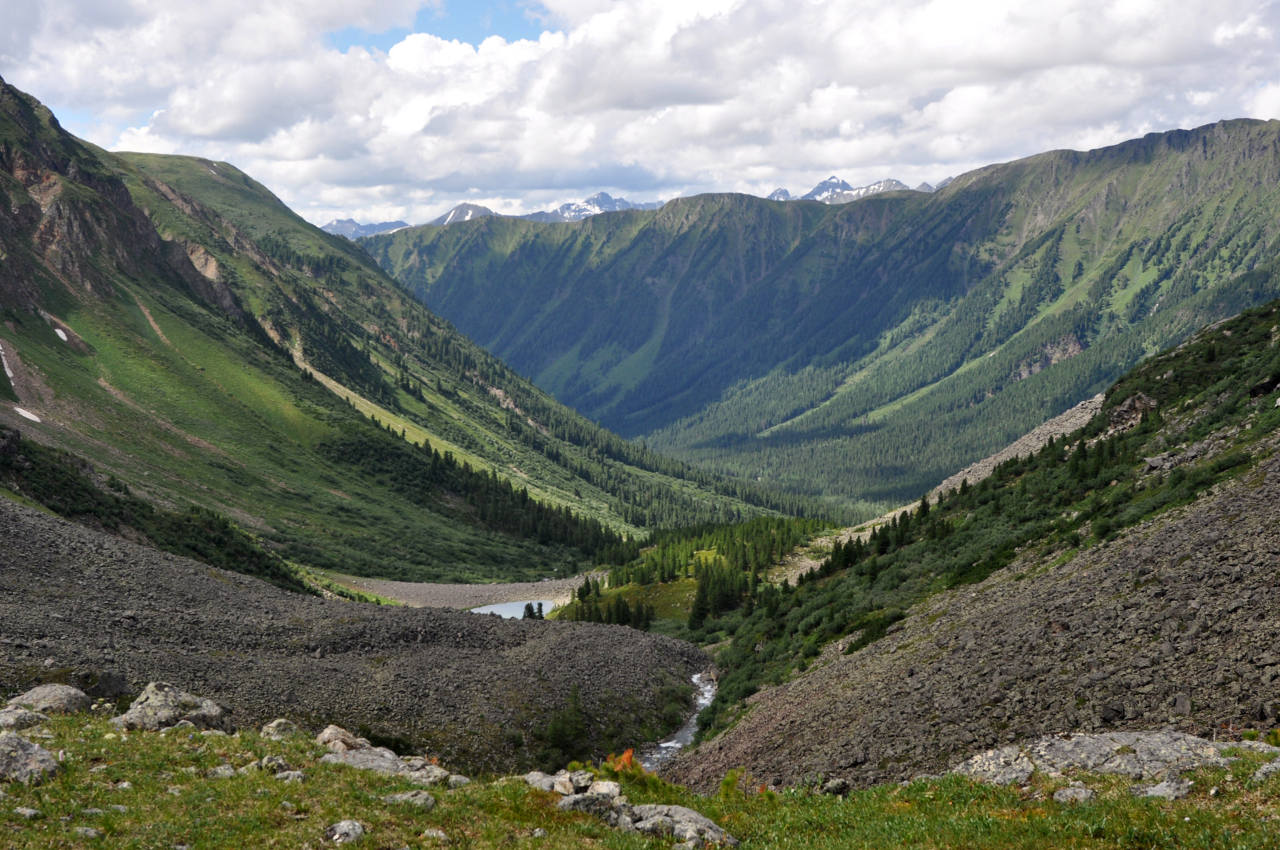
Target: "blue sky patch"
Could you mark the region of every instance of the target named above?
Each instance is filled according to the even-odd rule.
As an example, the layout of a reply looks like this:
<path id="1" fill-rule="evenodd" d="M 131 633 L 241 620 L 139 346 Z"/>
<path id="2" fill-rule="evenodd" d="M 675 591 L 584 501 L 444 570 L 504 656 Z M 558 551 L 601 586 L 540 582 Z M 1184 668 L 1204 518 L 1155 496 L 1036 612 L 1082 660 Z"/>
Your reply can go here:
<path id="1" fill-rule="evenodd" d="M 464 0 L 453 0 L 438 8 L 426 8 L 419 11 L 412 28 L 395 28 L 379 33 L 371 33 L 355 27 L 349 27 L 325 34 L 328 47 L 343 51 L 357 46 L 386 51 L 411 33 L 429 33 L 447 40 L 455 40 L 477 45 L 489 36 L 497 35 L 510 42 L 522 39 L 537 40 L 544 29 L 553 28 L 545 19 L 545 13 L 540 5 L 529 0 L 488 0 L 484 2 L 468 2 Z"/>

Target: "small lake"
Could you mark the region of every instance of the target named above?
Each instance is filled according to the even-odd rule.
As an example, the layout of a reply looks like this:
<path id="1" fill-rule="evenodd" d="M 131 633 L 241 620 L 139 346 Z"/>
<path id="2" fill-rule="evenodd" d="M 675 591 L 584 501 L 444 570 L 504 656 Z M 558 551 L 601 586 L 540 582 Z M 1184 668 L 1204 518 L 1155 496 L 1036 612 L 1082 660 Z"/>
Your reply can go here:
<path id="1" fill-rule="evenodd" d="M 541 604 L 544 615 L 549 614 L 554 606 L 554 600 L 544 599 L 542 600 L 526 600 L 493 604 L 470 609 L 470 613 L 483 614 L 497 614 L 502 617 L 519 619 L 523 617 L 526 604 L 532 604 L 535 609 Z"/>
<path id="2" fill-rule="evenodd" d="M 698 673 L 691 678 L 696 689 L 694 709 L 685 724 L 672 736 L 642 751 L 638 760 L 642 767 L 651 772 L 657 772 L 677 754 L 679 750 L 691 743 L 697 730 L 697 715 L 712 702 L 716 692 L 716 681 L 710 673 Z"/>

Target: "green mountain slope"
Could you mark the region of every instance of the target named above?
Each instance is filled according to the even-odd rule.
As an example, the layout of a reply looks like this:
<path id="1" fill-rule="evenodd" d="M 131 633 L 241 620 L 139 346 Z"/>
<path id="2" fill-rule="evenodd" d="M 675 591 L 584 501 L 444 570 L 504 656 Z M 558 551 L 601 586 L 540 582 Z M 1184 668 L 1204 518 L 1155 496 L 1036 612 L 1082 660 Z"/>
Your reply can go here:
<path id="1" fill-rule="evenodd" d="M 1184 731 L 1274 726 L 1280 717 L 1274 680 L 1279 625 L 1269 613 L 1278 602 L 1274 556 L 1280 542 L 1280 301 L 1207 329 L 1179 347 L 1144 362 L 1109 389 L 1101 411 L 1084 427 L 1030 456 L 1005 461 L 989 478 L 897 515 L 891 523 L 837 545 L 823 564 L 793 587 L 741 587 L 691 637 L 719 647 L 720 691 L 700 722 L 710 743 L 687 761 L 681 776 L 707 787 L 730 765 L 792 781 L 813 773 L 876 782 L 937 770 L 963 752 L 1063 731 L 1176 725 Z M 703 572 L 698 583 L 723 587 L 721 575 Z"/>
<path id="2" fill-rule="evenodd" d="M 1184 338 L 1198 327 L 1280 294 L 1274 270 L 1280 185 L 1280 122 L 1230 121 L 1187 131 L 1165 133 L 1086 153 L 1058 151 L 966 174 L 938 193 L 893 192 L 838 207 L 719 195 L 680 199 L 659 210 L 599 216 L 576 223 L 549 225 L 495 218 L 438 228 L 415 228 L 361 242 L 385 268 L 459 328 L 567 403 L 627 435 L 644 435 L 651 446 L 809 495 L 884 500 L 906 499 L 1106 385 L 1142 357 Z"/>
<path id="3" fill-rule="evenodd" d="M 0 217 L 0 332 L 6 367 L 0 380 L 0 420 L 30 437 L 79 454 L 144 498 L 165 506 L 198 505 L 228 517 L 292 561 L 373 575 L 439 579 L 522 578 L 578 568 L 630 535 L 655 525 L 753 515 L 783 503 L 754 488 L 716 478 L 627 443 L 554 402 L 407 296 L 362 251 L 303 222 L 260 185 L 230 165 L 189 158 L 107 153 L 67 136 L 44 106 L 0 81 L 0 185 L 9 201 Z"/>

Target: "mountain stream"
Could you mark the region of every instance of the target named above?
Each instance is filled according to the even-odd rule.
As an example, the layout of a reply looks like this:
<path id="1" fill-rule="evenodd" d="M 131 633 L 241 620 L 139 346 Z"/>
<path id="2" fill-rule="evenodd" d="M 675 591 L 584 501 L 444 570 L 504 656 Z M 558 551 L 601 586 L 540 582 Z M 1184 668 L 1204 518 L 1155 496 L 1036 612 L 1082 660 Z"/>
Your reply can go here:
<path id="1" fill-rule="evenodd" d="M 639 762 L 646 770 L 657 773 L 684 747 L 691 743 L 697 730 L 697 719 L 700 712 L 709 705 L 715 696 L 717 684 L 715 678 L 708 672 L 694 674 L 692 681 L 696 689 L 694 709 L 684 725 L 670 737 L 656 744 L 645 748 L 639 755 Z"/>

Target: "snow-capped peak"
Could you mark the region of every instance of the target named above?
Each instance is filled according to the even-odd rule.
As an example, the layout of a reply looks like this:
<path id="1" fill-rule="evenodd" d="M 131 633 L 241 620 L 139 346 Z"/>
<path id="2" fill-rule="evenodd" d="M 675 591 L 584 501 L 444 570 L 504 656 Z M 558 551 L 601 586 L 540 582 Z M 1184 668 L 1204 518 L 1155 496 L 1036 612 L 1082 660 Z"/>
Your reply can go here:
<path id="1" fill-rule="evenodd" d="M 855 187 L 833 175 L 819 184 L 800 198 L 804 200 L 814 200 L 829 204 L 843 204 L 883 192 L 909 190 L 907 185 L 895 179 L 886 179 L 865 186 Z"/>
<path id="2" fill-rule="evenodd" d="M 435 226 L 442 226 L 496 215 L 492 210 L 476 204 L 464 203 L 455 207 L 443 215 L 428 223 Z"/>

